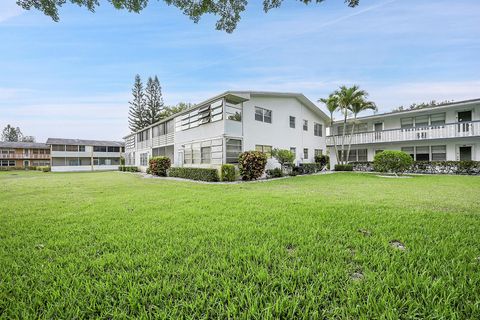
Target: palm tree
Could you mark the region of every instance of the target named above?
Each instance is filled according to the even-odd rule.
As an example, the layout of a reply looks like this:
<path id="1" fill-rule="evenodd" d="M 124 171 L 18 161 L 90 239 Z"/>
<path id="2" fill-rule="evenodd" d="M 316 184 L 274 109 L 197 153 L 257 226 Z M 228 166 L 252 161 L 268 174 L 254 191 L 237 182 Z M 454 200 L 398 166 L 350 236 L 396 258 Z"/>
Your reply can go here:
<path id="1" fill-rule="evenodd" d="M 340 110 L 344 116 L 342 138 L 342 145 L 340 158 L 341 160 L 340 164 L 344 164 L 345 160 L 345 138 L 347 123 L 348 114 L 352 105 L 357 101 L 365 98 L 369 94 L 365 91 L 360 89 L 358 85 L 353 85 L 352 87 L 340 86 L 339 90 L 336 90 L 334 93 L 337 97 Z"/>
<path id="2" fill-rule="evenodd" d="M 375 103 L 371 101 L 368 101 L 364 99 L 369 95 L 365 93 L 365 95 L 352 103 L 349 109 L 353 114 L 354 118 L 350 135 L 347 154 L 346 160 L 348 161 L 350 153 L 351 147 L 352 138 L 354 133 L 356 123 L 357 115 L 361 112 L 367 110 L 372 110 L 376 111 L 377 107 Z"/>
<path id="3" fill-rule="evenodd" d="M 330 114 L 330 128 L 331 132 L 330 133 L 333 139 L 334 149 L 336 156 L 338 156 L 338 149 L 335 135 L 333 131 L 334 117 L 334 113 L 338 111 L 339 107 L 338 100 L 337 96 L 336 96 L 332 93 L 326 98 L 321 98 L 317 101 L 323 103 L 326 107 Z"/>

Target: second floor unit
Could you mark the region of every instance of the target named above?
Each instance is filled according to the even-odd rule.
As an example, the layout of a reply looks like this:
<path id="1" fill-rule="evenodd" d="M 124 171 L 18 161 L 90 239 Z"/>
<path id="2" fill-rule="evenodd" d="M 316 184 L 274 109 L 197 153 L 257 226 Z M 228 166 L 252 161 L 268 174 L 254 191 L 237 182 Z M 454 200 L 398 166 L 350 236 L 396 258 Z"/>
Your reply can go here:
<path id="1" fill-rule="evenodd" d="M 433 107 L 380 114 L 358 118 L 354 125 L 350 118 L 345 129 L 345 144 L 352 143 L 352 145 L 373 144 L 380 144 L 402 142 L 413 142 L 437 140 L 452 139 L 480 139 L 480 99 L 477 99 L 445 104 Z M 331 133 L 327 138 L 327 144 L 331 146 L 335 143 L 342 144 L 344 125 L 342 121 L 336 121 L 331 129 Z"/>
<path id="2" fill-rule="evenodd" d="M 303 95 L 295 93 L 262 92 L 252 91 L 228 91 L 204 101 L 187 110 L 183 111 L 141 130 L 125 137 L 126 157 L 127 164 L 145 167 L 150 156 L 163 155 L 171 158 L 173 165 L 184 166 L 213 167 L 226 163 L 236 163 L 240 152 L 248 150 L 259 150 L 271 155 L 272 148 L 290 149 L 295 153 L 297 162 L 312 162 L 316 153 L 325 152 L 325 124 L 329 119 L 320 109 Z"/>

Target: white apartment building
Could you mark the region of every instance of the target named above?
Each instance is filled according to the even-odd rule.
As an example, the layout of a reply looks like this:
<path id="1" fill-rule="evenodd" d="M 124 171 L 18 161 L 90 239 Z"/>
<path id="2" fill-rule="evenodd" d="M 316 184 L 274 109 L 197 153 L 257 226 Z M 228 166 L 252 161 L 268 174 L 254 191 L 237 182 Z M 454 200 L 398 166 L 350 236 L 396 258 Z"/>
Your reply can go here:
<path id="1" fill-rule="evenodd" d="M 415 110 L 411 110 L 374 115 L 358 118 L 354 133 L 351 138 L 349 133 L 345 137 L 347 145 L 351 139 L 352 145 L 348 161 L 373 161 L 375 154 L 384 150 L 401 150 L 410 154 L 415 161 L 452 161 L 469 160 L 480 161 L 480 99 L 476 99 L 445 104 L 438 106 Z M 342 144 L 343 122 L 337 121 L 330 132 L 336 136 L 327 136 L 327 144 L 330 152 L 331 166 L 338 162 L 337 161 L 333 146 L 335 138 L 338 146 Z M 350 133 L 352 129 L 352 124 L 350 121 L 345 132 Z"/>
<path id="2" fill-rule="evenodd" d="M 125 137 L 125 151 L 126 165 L 136 165 L 144 172 L 148 165 L 148 159 L 154 156 L 168 156 L 172 161 L 172 166 L 199 167 L 217 167 L 226 163 L 237 163 L 239 154 L 244 151 L 255 150 L 266 152 L 270 157 L 267 168 L 277 166 L 276 161 L 271 158 L 271 151 L 275 148 L 292 150 L 295 154 L 297 163 L 313 162 L 315 154 L 324 153 L 326 149 L 325 126 L 329 117 L 301 93 L 287 93 L 244 91 L 228 91 L 198 104 L 188 110 L 179 113 Z"/>
<path id="3" fill-rule="evenodd" d="M 124 142 L 71 139 L 48 138 L 46 144 L 50 147 L 51 167 L 52 172 L 88 171 L 96 171 L 117 170 L 120 163 L 120 159 L 123 155 L 124 149 Z"/>

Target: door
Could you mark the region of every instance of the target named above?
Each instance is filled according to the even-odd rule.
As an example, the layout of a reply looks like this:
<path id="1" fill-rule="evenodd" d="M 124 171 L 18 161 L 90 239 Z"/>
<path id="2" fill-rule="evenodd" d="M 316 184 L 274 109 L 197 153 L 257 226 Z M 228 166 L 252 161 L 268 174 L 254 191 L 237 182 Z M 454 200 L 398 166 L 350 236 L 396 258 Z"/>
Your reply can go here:
<path id="1" fill-rule="evenodd" d="M 472 111 L 470 110 L 468 111 L 462 111 L 457 113 L 458 123 L 459 121 L 458 127 L 458 131 L 461 132 L 469 132 L 470 130 L 471 123 L 470 123 L 472 120 Z"/>
<path id="2" fill-rule="evenodd" d="M 472 159 L 472 147 L 470 146 L 462 146 L 464 147 L 459 147 L 460 159 L 460 161 L 471 161 Z"/>
<path id="3" fill-rule="evenodd" d="M 25 160 L 24 163 L 24 167 L 29 167 L 29 160 Z"/>
<path id="4" fill-rule="evenodd" d="M 382 136 L 381 130 L 382 132 L 383 130 L 383 123 L 379 122 L 381 123 L 375 123 L 374 126 L 375 136 L 375 140 L 381 140 Z"/>
<path id="5" fill-rule="evenodd" d="M 184 161 L 184 152 L 182 151 L 178 151 L 178 158 L 177 162 L 178 161 L 177 165 L 181 167 L 183 167 Z"/>

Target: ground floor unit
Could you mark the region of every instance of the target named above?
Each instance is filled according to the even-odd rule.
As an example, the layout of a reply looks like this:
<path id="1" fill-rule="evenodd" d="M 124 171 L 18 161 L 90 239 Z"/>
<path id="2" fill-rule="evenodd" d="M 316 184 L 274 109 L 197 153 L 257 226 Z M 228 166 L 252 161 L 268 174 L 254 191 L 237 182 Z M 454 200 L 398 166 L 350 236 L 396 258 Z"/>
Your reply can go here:
<path id="1" fill-rule="evenodd" d="M 480 161 L 480 137 L 470 137 L 472 138 L 452 139 L 445 139 L 422 141 L 407 141 L 391 143 L 385 143 L 358 145 L 352 145 L 348 159 L 349 162 L 354 162 L 373 161 L 376 153 L 386 150 L 396 150 L 403 151 L 411 155 L 415 161 Z M 335 154 L 334 146 L 328 146 L 330 157 L 331 165 L 337 164 L 337 158 Z M 342 146 L 338 146 L 339 151 Z M 349 146 L 345 146 L 346 151 Z"/>
<path id="2" fill-rule="evenodd" d="M 261 151 L 267 154 L 268 158 L 267 169 L 275 168 L 279 166 L 278 162 L 272 157 L 272 150 L 276 148 L 290 150 L 296 155 L 295 164 L 314 162 L 314 157 L 325 152 L 324 147 L 318 146 L 314 144 L 304 144 L 300 142 L 297 144 L 283 144 L 279 141 L 277 145 L 273 145 L 267 141 L 263 142 L 260 138 L 250 141 L 241 137 L 227 136 L 216 136 L 209 138 L 179 143 L 173 143 L 168 145 L 155 147 L 146 147 L 142 149 L 132 150 L 126 149 L 125 156 L 125 165 L 138 166 L 141 171 L 146 171 L 149 159 L 156 156 L 165 156 L 171 158 L 172 166 L 181 167 L 218 168 L 223 164 L 237 164 L 239 155 L 244 151 L 251 150 Z"/>

